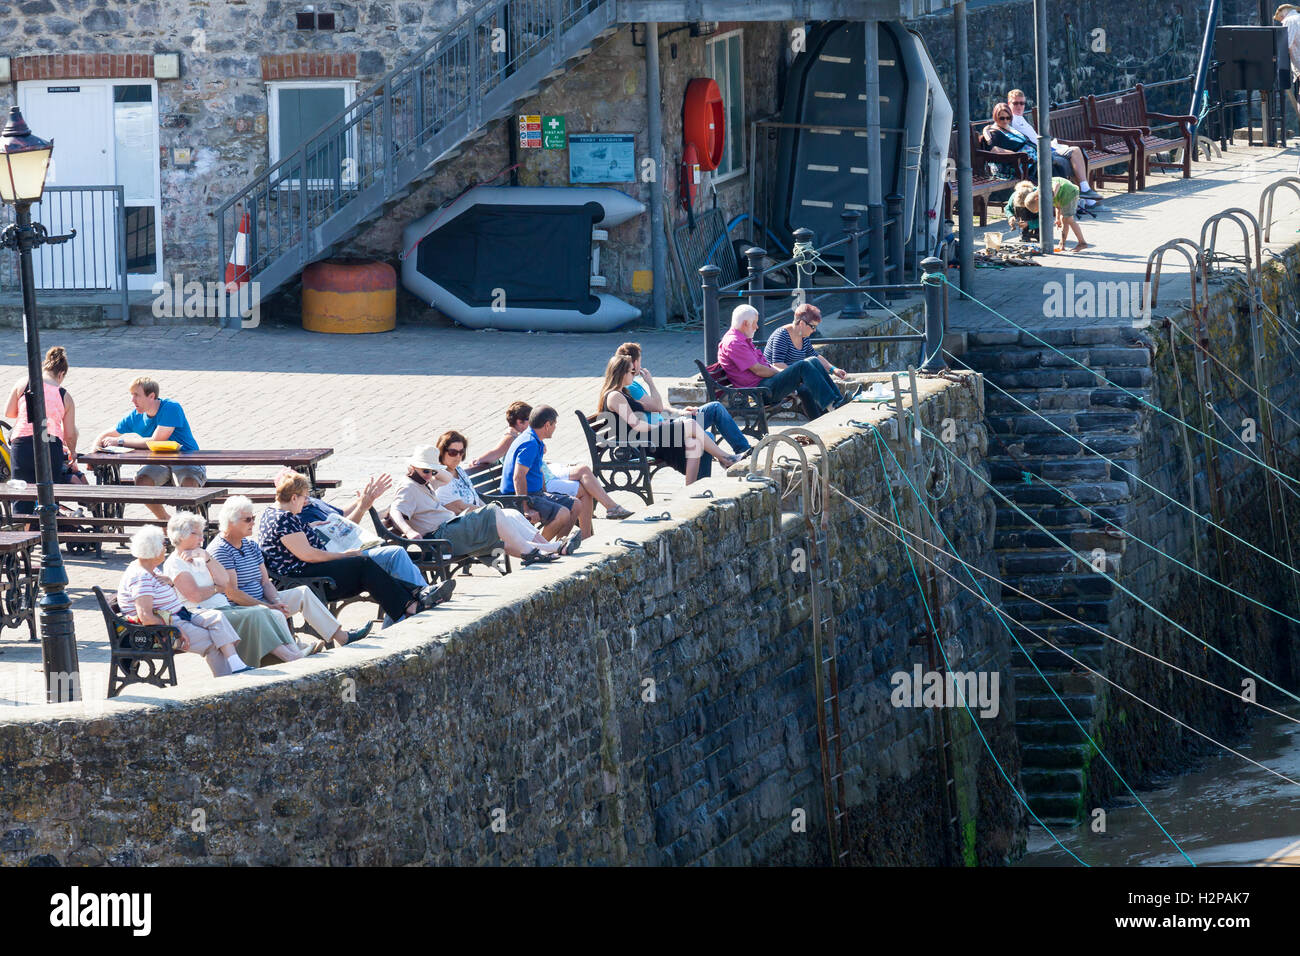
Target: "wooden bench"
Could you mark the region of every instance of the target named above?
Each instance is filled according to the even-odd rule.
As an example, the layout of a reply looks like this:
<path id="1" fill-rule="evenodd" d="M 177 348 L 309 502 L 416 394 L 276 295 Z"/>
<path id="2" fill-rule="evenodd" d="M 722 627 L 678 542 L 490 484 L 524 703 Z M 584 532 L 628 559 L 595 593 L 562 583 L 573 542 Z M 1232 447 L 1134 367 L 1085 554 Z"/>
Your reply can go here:
<path id="1" fill-rule="evenodd" d="M 1144 190 L 1149 167 L 1168 169 L 1181 169 L 1183 178 L 1190 178 L 1193 129 L 1196 123 L 1195 116 L 1158 113 L 1148 111 L 1143 84 L 1136 84 L 1134 89 L 1100 99 L 1091 95 L 1084 98 L 1094 135 L 1103 133 L 1113 137 L 1137 134 L 1137 187 Z M 1181 161 L 1160 161 L 1155 158 L 1157 154 L 1182 149 Z M 1159 135 L 1154 131 L 1178 130 L 1177 136 Z"/>
<path id="2" fill-rule="evenodd" d="M 533 509 L 529 508 L 527 495 L 500 493 L 503 471 L 503 461 L 466 469 L 466 473 L 477 494 L 486 502 L 497 502 L 503 507 L 512 508 L 526 514 Z"/>
<path id="3" fill-rule="evenodd" d="M 806 419 L 811 419 L 795 391 L 776 403 L 768 403 L 768 391 L 761 386 L 743 387 L 732 385 L 725 372 L 717 362 L 706 367 L 701 360 L 696 359 L 695 363 L 700 370 L 709 401 L 718 401 L 725 406 L 743 433 L 761 440 L 769 431 L 769 419 L 777 416 L 802 414 Z"/>
<path id="4" fill-rule="evenodd" d="M 634 493 L 649 505 L 653 505 L 652 477 L 660 470 L 670 466 L 647 453 L 645 444 L 634 439 L 620 440 L 616 437 L 614 423 L 617 417 L 610 413 L 599 413 L 589 416 L 578 410 L 574 410 L 590 450 L 593 472 L 606 491 L 628 491 Z"/>
<path id="5" fill-rule="evenodd" d="M 97 585 L 93 589 L 106 625 L 111 652 L 108 698 L 114 698 L 126 686 L 136 683 L 146 683 L 159 687 L 176 686 L 178 682 L 174 662 L 174 644 L 182 637 L 176 627 L 168 625 L 147 625 L 129 622 L 122 615 L 115 596 L 110 600 Z"/>
<path id="6" fill-rule="evenodd" d="M 1069 146 L 1079 146 L 1085 159 L 1089 183 L 1096 186 L 1106 182 L 1126 182 L 1129 193 L 1137 191 L 1138 147 L 1136 135 L 1094 133 L 1085 102 L 1081 101 L 1052 109 L 1050 113 L 1050 130 L 1053 140 Z M 1107 174 L 1107 168 L 1121 164 L 1127 167 L 1125 175 Z M 1037 110 L 1030 110 L 1027 114 L 1030 125 L 1038 129 Z"/>
<path id="7" fill-rule="evenodd" d="M 973 210 L 979 217 L 979 226 L 987 225 L 988 197 L 994 193 L 1012 188 L 1016 183 L 1028 177 L 1029 158 L 1024 154 L 986 147 L 980 137 L 983 129 L 991 124 L 991 120 L 971 123 L 968 132 L 971 144 L 972 190 Z M 945 218 L 952 219 L 952 207 L 957 190 L 956 173 L 958 150 L 958 130 L 953 128 L 950 140 L 948 169 L 950 174 L 945 183 Z M 1015 167 L 1016 175 L 1012 179 L 998 175 L 992 164 Z"/>
<path id="8" fill-rule="evenodd" d="M 455 556 L 449 541 L 438 538 L 410 539 L 398 533 L 389 515 L 382 515 L 372 506 L 368 511 L 377 534 L 385 545 L 396 545 L 415 552 L 411 554 L 412 561 L 424 575 L 427 583 L 434 584 L 451 578 L 457 572 L 467 574 L 475 564 L 483 564 L 493 568 L 503 575 L 510 573 L 512 569 L 509 556 L 502 548 L 490 547 L 468 554 Z"/>

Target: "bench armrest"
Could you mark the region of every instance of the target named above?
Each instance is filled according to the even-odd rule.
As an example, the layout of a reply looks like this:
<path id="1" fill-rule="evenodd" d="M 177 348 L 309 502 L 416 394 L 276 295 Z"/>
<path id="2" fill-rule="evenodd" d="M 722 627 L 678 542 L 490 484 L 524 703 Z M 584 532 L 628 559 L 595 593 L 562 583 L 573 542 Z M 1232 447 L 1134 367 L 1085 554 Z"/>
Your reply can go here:
<path id="1" fill-rule="evenodd" d="M 486 502 L 499 504 L 503 507 L 510 508 L 522 512 L 528 507 L 528 496 L 524 495 L 499 493 L 480 493 L 480 497 Z"/>
<path id="2" fill-rule="evenodd" d="M 1097 148 L 1094 140 L 1073 140 L 1056 138 L 1056 142 L 1069 146 L 1073 146 L 1085 149 L 1093 149 Z"/>
<path id="3" fill-rule="evenodd" d="M 1153 119 L 1166 123 L 1177 124 L 1183 127 L 1185 130 L 1196 123 L 1196 117 L 1191 115 L 1178 115 L 1152 112 L 1148 111 L 1146 115 L 1149 120 Z"/>

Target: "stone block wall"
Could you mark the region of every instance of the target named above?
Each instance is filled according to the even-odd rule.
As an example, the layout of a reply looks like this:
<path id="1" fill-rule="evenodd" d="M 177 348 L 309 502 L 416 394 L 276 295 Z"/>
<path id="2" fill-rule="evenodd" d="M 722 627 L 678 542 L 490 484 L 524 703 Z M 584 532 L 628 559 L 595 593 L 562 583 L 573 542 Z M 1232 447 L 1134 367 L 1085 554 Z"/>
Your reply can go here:
<path id="1" fill-rule="evenodd" d="M 452 606 L 389 630 L 373 649 L 346 649 L 268 674 L 269 685 L 205 693 L 189 688 L 126 694 L 94 716 L 44 707 L 0 716 L 0 863 L 722 864 L 827 862 L 811 662 L 808 586 L 795 549 L 809 547 L 805 526 L 771 484 L 721 477 L 704 484 L 716 497 L 680 499 L 671 522 L 620 526 L 639 547 L 604 548 L 540 583 L 521 574 L 518 593 L 473 607 Z M 830 536 L 853 863 L 1000 863 L 1019 854 L 1025 840 L 1019 807 L 964 713 L 952 718 L 960 838 L 946 828 L 935 752 L 936 710 L 891 706 L 891 674 L 927 665 L 923 606 L 900 548 L 861 512 L 832 495 Z M 891 510 L 881 455 L 871 433 L 845 424 L 853 414 L 887 423 L 888 415 L 859 406 L 819 420 L 833 486 L 882 516 Z M 955 468 L 944 482 L 923 460 L 909 470 L 964 558 L 991 570 L 993 508 L 976 483 Z M 1005 632 L 963 593 L 941 582 L 939 619 L 955 669 L 1007 672 Z M 967 374 L 960 383 L 924 382 L 923 423 L 952 437 L 956 454 L 976 466 L 986 450 L 979 379 Z M 1012 780 L 1018 773 L 1012 681 L 1002 679 L 998 715 L 978 724 Z M 898 504 L 910 528 L 907 490 Z"/>
<path id="2" fill-rule="evenodd" d="M 1160 614 L 1124 598 L 1107 631 L 1140 648 L 1240 695 L 1251 678 L 1257 701 L 1277 709 L 1292 701 L 1207 648 L 1172 624 L 1171 620 L 1290 692 L 1297 692 L 1299 626 L 1216 585 L 1178 564 L 1190 566 L 1291 617 L 1300 617 L 1300 600 L 1287 569 L 1196 519 L 1183 508 L 1140 483 L 1130 482 L 1136 490 L 1126 531 L 1176 558 L 1176 562 L 1133 540 L 1126 541 L 1118 581 L 1153 605 Z M 1243 455 L 1212 444 L 1222 503 L 1213 505 L 1205 439 L 1158 412 L 1146 408 L 1137 465 L 1141 478 L 1265 552 L 1294 565 L 1300 527 L 1300 498 L 1283 491 L 1292 544 L 1289 552 L 1280 511 L 1271 518 L 1267 490 L 1279 501 L 1263 469 Z M 1240 281 L 1220 280 L 1212 285 L 1206 325 L 1209 352 L 1227 368 L 1209 362 L 1211 394 L 1217 416 L 1202 420 L 1192 342 L 1157 318 L 1141 336 L 1155 349 L 1150 401 L 1244 454 L 1263 453 L 1262 439 L 1243 444 L 1250 420 L 1259 425 L 1248 300 Z M 1229 743 L 1240 738 L 1262 710 L 1108 641 L 1108 676 L 1202 732 Z M 1186 765 L 1187 756 L 1218 749 L 1121 692 L 1109 689 L 1099 712 L 1099 742 L 1130 780 L 1156 778 Z M 1298 348 L 1265 319 L 1261 390 L 1287 414 L 1300 405 Z M 1296 278 L 1300 258 L 1292 248 L 1279 260 L 1265 264 L 1263 302 L 1282 315 L 1292 316 L 1298 305 Z M 1293 474 L 1300 427 L 1274 411 L 1280 469 Z M 1109 769 L 1094 765 L 1090 807 L 1122 789 Z M 1171 320 L 1194 339 L 1197 335 L 1190 311 L 1179 309 Z"/>

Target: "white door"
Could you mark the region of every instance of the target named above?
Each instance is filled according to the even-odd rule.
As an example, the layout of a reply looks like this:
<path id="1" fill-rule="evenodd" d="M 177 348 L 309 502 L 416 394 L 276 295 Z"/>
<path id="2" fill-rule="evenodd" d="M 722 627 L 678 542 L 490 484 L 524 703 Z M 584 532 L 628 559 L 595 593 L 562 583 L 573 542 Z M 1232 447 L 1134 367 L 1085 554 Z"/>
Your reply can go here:
<path id="1" fill-rule="evenodd" d="M 44 247 L 33 257 L 38 287 L 50 289 L 118 289 L 119 243 L 124 244 L 129 288 L 150 288 L 161 274 L 161 224 L 158 212 L 159 176 L 157 133 L 156 87 L 151 80 L 68 80 L 60 81 L 30 81 L 19 84 L 19 102 L 30 129 L 55 143 L 47 186 L 124 186 L 125 235 L 115 221 L 112 194 L 50 191 L 32 214 L 52 234 L 66 234 L 76 228 L 77 238 L 62 245 Z"/>

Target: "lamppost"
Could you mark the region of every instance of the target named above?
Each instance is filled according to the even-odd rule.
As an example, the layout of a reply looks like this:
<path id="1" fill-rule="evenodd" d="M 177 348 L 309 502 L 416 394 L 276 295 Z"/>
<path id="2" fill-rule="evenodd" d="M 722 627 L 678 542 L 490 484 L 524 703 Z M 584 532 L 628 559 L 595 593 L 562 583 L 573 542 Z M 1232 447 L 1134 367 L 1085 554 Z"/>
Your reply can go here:
<path id="1" fill-rule="evenodd" d="M 57 539 L 56 512 L 52 485 L 53 477 L 48 451 L 46 415 L 31 251 L 41 245 L 63 243 L 76 234 L 49 237 L 43 225 L 31 221 L 30 206 L 41 200 L 53 144 L 33 135 L 15 105 L 0 136 L 0 201 L 15 208 L 15 222 L 0 232 L 0 248 L 15 250 L 19 254 L 28 372 L 26 395 L 28 418 L 32 424 L 42 556 L 39 582 L 43 593 L 39 605 L 48 702 L 70 701 L 80 699 L 80 678 L 72 611 L 66 591 L 68 580 Z"/>

